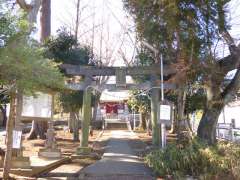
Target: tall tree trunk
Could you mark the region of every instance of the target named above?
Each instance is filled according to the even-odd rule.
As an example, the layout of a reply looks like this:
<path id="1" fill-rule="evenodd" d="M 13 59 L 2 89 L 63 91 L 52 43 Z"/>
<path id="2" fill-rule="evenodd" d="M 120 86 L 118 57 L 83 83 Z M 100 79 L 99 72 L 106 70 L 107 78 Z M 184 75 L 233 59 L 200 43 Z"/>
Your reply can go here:
<path id="1" fill-rule="evenodd" d="M 7 118 L 6 109 L 6 105 L 5 104 L 1 106 L 0 107 L 3 117 L 3 119 L 2 126 L 5 127 L 7 122 Z"/>
<path id="2" fill-rule="evenodd" d="M 13 137 L 13 130 L 16 107 L 15 97 L 15 93 L 11 93 L 10 98 L 10 113 L 9 118 L 7 122 L 6 130 L 7 134 L 6 139 L 6 151 L 4 160 L 3 171 L 3 179 L 9 179 L 9 174 L 11 166 L 12 149 Z"/>
<path id="3" fill-rule="evenodd" d="M 216 142 L 216 127 L 218 120 L 218 118 L 222 110 L 222 108 L 220 107 L 218 108 L 210 109 L 206 109 L 204 113 L 202 118 L 198 127 L 197 133 L 200 138 L 204 140 L 209 144 L 215 144 Z"/>
<path id="4" fill-rule="evenodd" d="M 41 7 L 42 5 L 41 12 L 40 22 L 41 26 L 41 42 L 44 42 L 51 34 L 51 0 L 42 0 L 42 2 Z"/>
<path id="5" fill-rule="evenodd" d="M 139 128 L 143 130 L 146 130 L 146 113 L 144 112 L 140 112 L 140 123 Z"/>
<path id="6" fill-rule="evenodd" d="M 73 126 L 74 124 L 73 129 L 73 141 L 79 141 L 79 117 L 78 112 L 76 112 L 74 113 L 73 122 Z"/>
<path id="7" fill-rule="evenodd" d="M 41 3 L 41 13 L 40 17 L 41 31 L 41 35 L 40 39 L 42 43 L 43 42 L 51 35 L 51 0 L 42 0 Z M 46 135 L 45 134 L 47 131 L 48 126 L 48 122 L 46 121 L 39 121 L 33 120 L 32 125 L 32 126 L 28 139 L 34 139 L 38 137 L 38 134 L 40 139 L 46 139 Z"/>
<path id="8" fill-rule="evenodd" d="M 81 15 L 80 10 L 80 4 L 81 0 L 77 0 L 77 5 L 76 9 L 77 9 L 76 15 L 75 28 L 75 38 L 77 41 L 78 37 L 79 23 L 80 17 L 80 13 Z"/>
<path id="9" fill-rule="evenodd" d="M 74 124 L 73 125 L 74 121 L 74 113 L 72 110 L 69 114 L 68 128 L 69 128 L 70 133 L 73 133 L 73 130 L 74 126 L 73 128 Z"/>
<path id="10" fill-rule="evenodd" d="M 205 109 L 202 117 L 200 121 L 200 123 L 198 127 L 197 134 L 200 138 L 204 140 L 209 144 L 215 144 L 216 142 L 216 127 L 218 120 L 218 118 L 224 106 L 224 99 L 221 92 L 220 88 L 220 80 L 219 82 L 212 80 L 210 80 L 208 84 L 210 85 L 208 86 L 206 86 L 207 98 L 206 108 Z"/>
<path id="11" fill-rule="evenodd" d="M 181 128 L 180 129 L 180 125 L 181 121 L 183 121 L 185 116 L 185 112 L 184 114 L 185 109 L 186 95 L 186 91 L 182 86 L 181 89 L 180 87 L 178 91 L 177 102 L 177 111 L 176 118 L 174 118 L 172 126 L 171 133 L 179 133 Z"/>

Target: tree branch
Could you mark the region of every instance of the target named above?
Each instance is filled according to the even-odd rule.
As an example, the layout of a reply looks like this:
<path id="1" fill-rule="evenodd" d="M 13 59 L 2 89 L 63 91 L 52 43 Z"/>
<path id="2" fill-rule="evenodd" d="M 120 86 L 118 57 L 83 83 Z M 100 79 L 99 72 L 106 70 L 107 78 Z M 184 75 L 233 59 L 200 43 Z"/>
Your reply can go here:
<path id="1" fill-rule="evenodd" d="M 222 94 L 223 100 L 224 100 L 224 104 L 226 104 L 232 101 L 234 97 L 240 88 L 240 69 L 238 69 L 233 79 L 228 86 L 227 86 Z"/>
<path id="2" fill-rule="evenodd" d="M 226 42 L 229 48 L 230 53 L 233 54 L 234 54 L 237 48 L 236 44 L 235 44 L 234 40 L 230 34 L 227 30 L 225 30 L 219 33 L 221 34 L 223 38 Z"/>
<path id="3" fill-rule="evenodd" d="M 33 9 L 32 5 L 28 4 L 27 4 L 25 0 L 16 0 L 17 3 L 20 7 L 21 8 L 24 10 L 28 12 L 31 11 L 32 7 Z"/>
<path id="4" fill-rule="evenodd" d="M 240 48 L 236 48 L 234 51 L 234 53 L 221 59 L 222 60 L 217 61 L 218 64 L 225 74 L 232 70 L 237 69 L 239 68 L 240 62 Z"/>

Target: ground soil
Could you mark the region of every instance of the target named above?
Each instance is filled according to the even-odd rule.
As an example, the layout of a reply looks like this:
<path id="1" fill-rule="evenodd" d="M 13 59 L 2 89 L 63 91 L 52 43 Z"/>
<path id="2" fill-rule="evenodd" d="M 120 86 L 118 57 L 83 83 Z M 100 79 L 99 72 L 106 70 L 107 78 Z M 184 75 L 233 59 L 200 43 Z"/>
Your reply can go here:
<path id="1" fill-rule="evenodd" d="M 81 142 L 76 142 L 72 140 L 72 134 L 68 131 L 60 130 L 56 130 L 56 139 L 58 148 L 60 148 L 64 156 L 65 155 L 70 155 L 76 152 L 76 148 L 79 147 L 80 143 Z M 23 153 L 26 156 L 37 156 L 39 149 L 44 147 L 44 144 L 45 140 L 38 139 L 34 140 L 26 140 L 26 138 L 24 138 L 23 143 L 24 150 Z M 89 146 L 92 147 L 93 147 L 93 143 L 96 139 L 101 131 L 99 130 L 94 130 L 93 132 L 93 136 L 90 136 L 89 139 Z M 26 136 L 25 134 L 24 136 Z"/>
<path id="2" fill-rule="evenodd" d="M 69 156 L 75 153 L 77 148 L 80 144 L 80 142 L 76 142 L 72 140 L 72 134 L 68 131 L 64 131 L 63 129 L 59 128 L 57 129 L 59 130 L 55 130 L 56 136 L 57 147 L 61 149 L 62 154 L 66 156 Z M 45 140 L 38 139 L 34 140 L 27 140 L 26 138 L 28 134 L 24 134 L 23 137 L 23 155 L 29 157 L 33 156 L 37 156 L 38 154 L 39 149 L 44 147 L 45 141 Z M 93 130 L 93 135 L 89 137 L 89 145 L 93 150 L 93 152 L 97 153 L 100 158 L 104 152 L 104 149 L 106 145 L 108 139 L 107 138 L 107 132 L 104 136 L 106 137 L 100 139 L 102 140 L 100 141 L 99 141 L 102 130 Z M 97 159 L 87 158 L 83 158 L 85 159 L 76 159 L 71 162 L 72 165 L 76 165 L 80 167 L 84 167 L 94 163 L 99 159 L 95 158 Z M 0 137 L 0 147 L 5 148 L 4 142 L 4 138 Z M 1 173 L 0 176 L 1 178 Z"/>

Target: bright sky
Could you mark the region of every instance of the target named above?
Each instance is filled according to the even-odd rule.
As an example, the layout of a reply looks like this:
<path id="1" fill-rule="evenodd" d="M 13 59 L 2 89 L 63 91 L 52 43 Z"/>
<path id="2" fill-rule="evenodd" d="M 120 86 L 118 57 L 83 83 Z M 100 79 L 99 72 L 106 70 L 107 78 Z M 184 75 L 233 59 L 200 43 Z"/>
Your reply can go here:
<path id="1" fill-rule="evenodd" d="M 91 47 L 94 42 L 94 50 L 95 54 L 99 57 L 101 56 L 104 62 L 108 65 L 123 66 L 124 64 L 123 57 L 125 56 L 126 59 L 131 60 L 134 55 L 134 34 L 129 32 L 129 28 L 133 25 L 133 21 L 128 17 L 123 9 L 123 5 L 121 0 L 80 0 L 80 8 L 81 16 L 80 14 L 79 38 L 79 42 L 83 44 L 91 45 Z M 75 26 L 76 12 L 76 8 L 77 0 L 61 0 L 61 4 L 59 0 L 52 0 L 52 34 L 55 34 L 58 29 L 62 26 L 68 27 L 73 31 Z"/>
<path id="2" fill-rule="evenodd" d="M 111 66 L 124 66 L 124 58 L 130 61 L 134 58 L 136 52 L 134 47 L 136 42 L 135 43 L 134 22 L 123 9 L 123 4 L 121 0 L 81 0 L 80 5 L 81 17 L 80 15 L 79 38 L 79 42 L 82 44 L 86 44 L 92 46 L 93 43 L 94 51 L 98 58 L 101 56 L 106 65 Z M 65 26 L 72 30 L 74 30 L 75 25 L 77 0 L 52 0 L 52 35 L 54 35 L 59 28 Z M 240 0 L 232 0 L 229 6 L 230 12 L 229 17 L 232 27 L 230 32 L 239 43 L 240 41 Z M 229 53 L 226 45 L 220 41 L 216 52 L 219 57 L 225 56 Z"/>

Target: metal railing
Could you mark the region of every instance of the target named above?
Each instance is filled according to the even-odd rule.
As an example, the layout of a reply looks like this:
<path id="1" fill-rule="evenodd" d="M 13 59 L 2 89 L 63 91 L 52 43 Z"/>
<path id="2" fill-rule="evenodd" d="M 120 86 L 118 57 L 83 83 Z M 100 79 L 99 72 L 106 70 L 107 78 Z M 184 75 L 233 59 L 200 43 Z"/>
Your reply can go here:
<path id="1" fill-rule="evenodd" d="M 237 143 L 240 143 L 240 128 L 234 128 L 231 123 L 227 124 L 228 123 L 219 123 L 217 126 L 216 131 L 216 135 L 218 139 L 221 139 Z"/>

